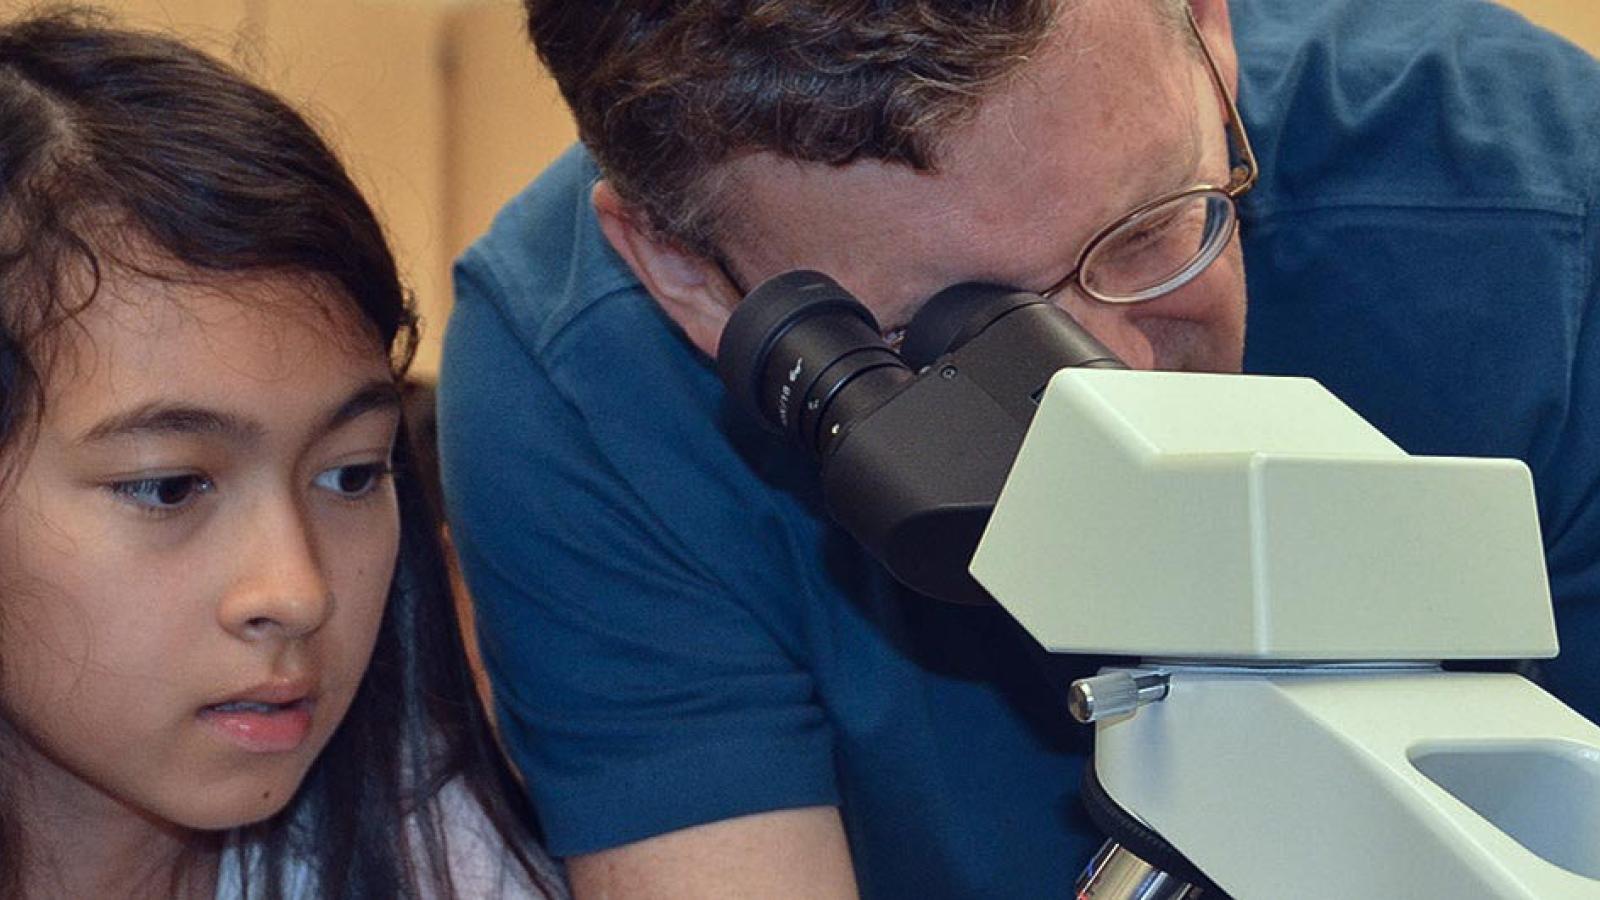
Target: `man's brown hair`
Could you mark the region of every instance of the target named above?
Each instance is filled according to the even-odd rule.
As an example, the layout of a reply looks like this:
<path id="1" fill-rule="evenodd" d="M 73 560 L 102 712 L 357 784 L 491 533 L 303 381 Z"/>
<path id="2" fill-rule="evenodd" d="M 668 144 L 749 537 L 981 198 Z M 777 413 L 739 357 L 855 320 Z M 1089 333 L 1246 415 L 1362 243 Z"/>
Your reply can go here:
<path id="1" fill-rule="evenodd" d="M 1040 47 L 1054 20 L 1058 0 L 612 0 L 580 3 L 569 0 L 525 0 L 529 34 L 575 115 L 580 135 L 620 198 L 646 215 L 652 230 L 697 253 L 715 253 L 713 169 L 740 153 L 768 151 L 799 161 L 838 165 L 869 158 L 928 170 L 936 164 L 939 139 L 971 117 L 986 95 Z"/>

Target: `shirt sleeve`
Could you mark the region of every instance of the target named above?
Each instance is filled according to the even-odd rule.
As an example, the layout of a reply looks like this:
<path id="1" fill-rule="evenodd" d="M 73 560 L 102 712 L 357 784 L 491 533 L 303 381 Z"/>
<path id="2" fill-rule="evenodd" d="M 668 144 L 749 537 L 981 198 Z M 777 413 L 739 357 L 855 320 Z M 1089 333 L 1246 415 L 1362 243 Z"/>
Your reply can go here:
<path id="1" fill-rule="evenodd" d="M 597 851 L 689 826 L 761 811 L 837 803 L 831 735 L 810 675 L 797 661 L 793 640 L 758 604 L 772 600 L 773 583 L 734 583 L 713 565 L 718 531 L 705 523 L 725 495 L 716 472 L 695 472 L 684 465 L 672 435 L 639 433 L 633 458 L 623 459 L 596 437 L 597 422 L 565 396 L 542 356 L 531 351 L 492 300 L 504 291 L 488 267 L 466 258 L 457 270 L 457 303 L 448 333 L 440 396 L 441 456 L 452 529 L 477 610 L 479 634 L 505 745 L 526 780 L 555 855 Z M 639 470 L 654 452 L 672 473 L 680 503 L 647 502 L 638 492 Z M 606 366 L 629 366 L 627 348 L 616 347 Z M 671 387 L 655 384 L 632 398 L 638 404 Z"/>

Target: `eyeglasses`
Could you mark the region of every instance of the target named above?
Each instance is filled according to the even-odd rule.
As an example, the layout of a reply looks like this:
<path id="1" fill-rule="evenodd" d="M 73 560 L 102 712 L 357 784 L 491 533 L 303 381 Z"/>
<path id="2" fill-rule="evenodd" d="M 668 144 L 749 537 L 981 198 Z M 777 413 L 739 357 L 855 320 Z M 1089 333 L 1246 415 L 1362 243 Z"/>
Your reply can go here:
<path id="1" fill-rule="evenodd" d="M 1051 299 L 1074 284 L 1088 296 L 1105 303 L 1126 304 L 1142 302 L 1173 292 L 1201 274 L 1221 255 L 1237 228 L 1236 200 L 1254 186 L 1260 172 L 1235 102 L 1226 87 L 1192 12 L 1186 5 L 1186 17 L 1228 116 L 1230 179 L 1228 185 L 1200 184 L 1150 200 L 1097 231 L 1084 245 L 1071 272 L 1040 294 Z"/>

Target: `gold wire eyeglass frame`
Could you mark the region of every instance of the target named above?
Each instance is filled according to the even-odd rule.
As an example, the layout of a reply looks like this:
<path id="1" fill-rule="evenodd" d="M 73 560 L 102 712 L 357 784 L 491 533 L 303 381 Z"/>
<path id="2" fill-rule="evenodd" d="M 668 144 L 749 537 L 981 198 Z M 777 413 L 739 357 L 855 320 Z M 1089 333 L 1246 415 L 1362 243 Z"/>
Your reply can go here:
<path id="1" fill-rule="evenodd" d="M 1236 201 L 1254 186 L 1259 176 L 1259 167 L 1234 99 L 1228 89 L 1190 8 L 1185 4 L 1186 19 L 1199 47 L 1211 80 L 1227 112 L 1227 131 L 1230 142 L 1230 181 L 1225 185 L 1202 183 L 1153 198 L 1095 232 L 1082 247 L 1071 271 L 1039 294 L 1048 299 L 1075 285 L 1087 296 L 1105 303 L 1122 304 L 1142 302 L 1171 293 L 1196 278 L 1212 264 L 1233 237 L 1238 221 Z M 1175 271 L 1171 278 L 1129 296 L 1119 296 L 1095 290 L 1082 278 L 1085 264 L 1106 239 L 1157 209 L 1190 197 L 1208 195 L 1225 198 L 1229 218 L 1225 235 L 1201 247 L 1197 255 Z"/>

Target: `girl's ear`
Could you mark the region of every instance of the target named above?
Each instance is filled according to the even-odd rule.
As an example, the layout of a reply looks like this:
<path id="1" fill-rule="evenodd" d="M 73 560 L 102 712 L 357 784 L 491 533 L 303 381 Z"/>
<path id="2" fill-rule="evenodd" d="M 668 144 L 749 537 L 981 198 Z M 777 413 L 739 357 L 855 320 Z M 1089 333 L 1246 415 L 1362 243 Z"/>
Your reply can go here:
<path id="1" fill-rule="evenodd" d="M 716 263 L 685 249 L 655 232 L 640 213 L 627 206 L 607 181 L 602 180 L 593 187 L 591 199 L 602 230 L 611 245 L 629 266 L 655 300 L 697 347 L 708 356 L 715 357 L 718 341 L 732 309 L 741 297 Z"/>

